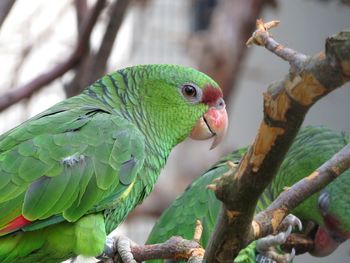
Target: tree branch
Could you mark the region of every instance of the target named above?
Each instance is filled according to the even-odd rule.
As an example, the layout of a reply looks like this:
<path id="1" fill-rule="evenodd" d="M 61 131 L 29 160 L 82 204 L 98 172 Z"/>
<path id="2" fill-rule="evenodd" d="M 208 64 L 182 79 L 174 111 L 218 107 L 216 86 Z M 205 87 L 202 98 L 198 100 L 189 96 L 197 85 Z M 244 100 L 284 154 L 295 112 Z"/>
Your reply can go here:
<path id="1" fill-rule="evenodd" d="M 74 96 L 79 93 L 88 85 L 105 74 L 107 65 L 107 62 L 110 55 L 119 29 L 121 25 L 128 6 L 131 1 L 129 0 L 119 0 L 114 2 L 110 8 L 109 21 L 106 28 L 104 35 L 99 48 L 96 54 L 92 53 L 85 57 L 84 61 L 81 66 L 77 70 L 75 75 L 72 81 L 65 88 L 66 93 L 68 97 Z"/>
<path id="2" fill-rule="evenodd" d="M 86 15 L 88 12 L 88 7 L 87 0 L 75 0 L 74 3 L 76 11 L 77 19 L 77 24 L 78 34 L 79 36 L 82 32 L 82 24 Z"/>
<path id="3" fill-rule="evenodd" d="M 207 31 L 195 34 L 190 43 L 190 47 L 198 66 L 199 70 L 204 72 L 213 78 L 217 80 L 224 93 L 226 100 L 233 94 L 235 84 L 239 75 L 239 72 L 247 50 L 243 40 L 248 38 L 253 30 L 256 19 L 259 15 L 267 2 L 266 0 L 226 0 L 218 2 L 218 6 L 214 10 L 212 15 L 210 27 Z"/>
<path id="4" fill-rule="evenodd" d="M 93 81 L 97 78 L 105 74 L 107 62 L 112 50 L 118 32 L 126 13 L 126 11 L 131 1 L 129 0 L 117 0 L 112 6 L 110 12 L 110 19 L 103 37 L 99 50 L 95 56 L 94 65 L 94 72 L 95 74 L 91 81 Z"/>
<path id="5" fill-rule="evenodd" d="M 223 203 L 212 237 L 206 249 L 205 260 L 209 262 L 228 262 L 235 258 L 239 252 L 243 248 L 251 241 L 255 239 L 254 230 L 251 223 L 253 219 L 255 208 L 259 197 L 266 187 L 273 179 L 299 129 L 308 110 L 317 101 L 349 80 L 350 76 L 350 31 L 345 31 L 327 39 L 326 44 L 326 52 L 312 57 L 307 57 L 294 51 L 296 56 L 285 57 L 291 65 L 291 71 L 284 80 L 270 86 L 264 94 L 264 117 L 254 142 L 242 159 L 236 173 L 231 173 L 222 177 L 214 183 L 215 194 Z M 258 21 L 258 30 L 254 33 L 256 42 L 260 42 L 266 47 L 271 44 L 271 37 L 267 31 L 269 23 L 261 25 Z M 286 48 L 280 45 L 276 45 L 280 48 L 271 49 L 275 54 Z M 297 56 L 301 61 L 295 61 Z"/>
<path id="6" fill-rule="evenodd" d="M 142 262 L 146 260 L 157 259 L 167 259 L 184 260 L 188 260 L 199 255 L 204 256 L 204 250 L 197 242 L 189 240 L 184 239 L 176 236 L 171 238 L 165 242 L 161 244 L 147 245 L 139 246 L 135 246 L 131 247 L 131 251 L 134 257 L 137 262 Z"/>
<path id="7" fill-rule="evenodd" d="M 277 228 L 285 217 L 301 202 L 322 189 L 346 170 L 350 168 L 350 144 L 348 144 L 309 176 L 304 178 L 280 194 L 278 198 L 265 210 L 256 215 L 253 224 L 255 238 L 259 238 L 273 233 Z"/>
<path id="8" fill-rule="evenodd" d="M 10 11 L 14 4 L 16 0 L 1 0 L 0 3 L 0 29 L 2 25 Z"/>
<path id="9" fill-rule="evenodd" d="M 284 60 L 289 62 L 294 71 L 301 70 L 305 61 L 306 61 L 307 57 L 306 55 L 297 52 L 291 49 L 280 44 L 272 38 L 267 30 L 272 28 L 278 26 L 280 22 L 276 20 L 271 22 L 265 23 L 259 18 L 256 22 L 257 29 L 248 40 L 246 43 L 247 47 L 253 44 L 263 46 L 270 51 Z"/>
<path id="10" fill-rule="evenodd" d="M 204 255 L 204 250 L 199 244 L 199 240 L 201 239 L 203 227 L 200 221 L 196 220 L 195 230 L 194 233 L 193 240 L 186 240 L 181 237 L 177 236 L 172 237 L 163 243 L 159 244 L 145 245 L 131 245 L 131 252 L 134 258 L 138 262 L 142 262 L 147 260 L 158 259 L 167 259 L 182 260 L 186 260 L 190 263 L 201 263 Z M 113 258 L 113 262 L 119 262 L 119 256 L 117 252 Z M 106 259 L 108 260 L 104 262 L 110 262 L 110 259 Z"/>
<path id="11" fill-rule="evenodd" d="M 285 243 L 281 246 L 282 250 L 287 251 L 285 252 L 291 253 L 292 249 L 295 249 L 296 253 L 296 255 L 303 254 L 310 251 L 314 248 L 314 240 L 309 237 L 303 234 L 299 233 L 292 233 L 287 239 Z"/>
<path id="12" fill-rule="evenodd" d="M 39 90 L 71 69 L 77 64 L 88 49 L 90 36 L 99 15 L 103 9 L 106 1 L 104 0 L 98 0 L 84 24 L 84 28 L 73 53 L 64 61 L 60 63 L 48 71 L 43 73 L 32 80 L 30 82 L 23 85 L 2 95 L 0 98 L 0 112 L 12 105 L 18 102 L 23 99 L 31 96 L 35 92 Z"/>

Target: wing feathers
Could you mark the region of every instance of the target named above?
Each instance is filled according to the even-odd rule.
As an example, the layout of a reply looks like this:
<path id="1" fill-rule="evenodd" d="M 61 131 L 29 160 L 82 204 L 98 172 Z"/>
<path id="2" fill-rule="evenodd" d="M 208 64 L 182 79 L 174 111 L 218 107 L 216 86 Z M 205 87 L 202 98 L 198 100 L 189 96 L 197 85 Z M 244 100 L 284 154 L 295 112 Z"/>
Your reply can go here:
<path id="1" fill-rule="evenodd" d="M 74 110 L 58 111 L 54 114 L 45 114 L 31 121 L 24 123 L 22 129 L 16 128 L 0 138 L 0 207 L 8 211 L 13 207 L 12 214 L 0 213 L 0 230 L 22 214 L 26 220 L 39 222 L 38 227 L 46 225 L 45 221 L 50 222 L 57 222 L 49 218 L 61 215 L 68 221 L 75 221 L 88 212 L 108 207 L 111 202 L 115 204 L 115 200 L 122 197 L 127 188 L 135 179 L 138 172 L 142 166 L 144 158 L 144 146 L 143 135 L 131 124 L 124 119 L 102 111 L 84 113 Z M 103 208 L 98 204 L 103 203 Z M 27 230 L 31 226 L 26 226 Z"/>

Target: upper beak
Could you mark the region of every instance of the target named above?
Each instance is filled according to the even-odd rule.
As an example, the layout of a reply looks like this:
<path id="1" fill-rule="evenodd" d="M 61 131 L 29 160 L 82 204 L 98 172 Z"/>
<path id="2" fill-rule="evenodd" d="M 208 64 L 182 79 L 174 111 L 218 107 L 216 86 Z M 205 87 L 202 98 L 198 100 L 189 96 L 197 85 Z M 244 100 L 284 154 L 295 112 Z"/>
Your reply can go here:
<path id="1" fill-rule="evenodd" d="M 215 107 L 210 107 L 208 111 L 198 120 L 195 126 L 192 130 L 190 134 L 190 138 L 198 140 L 205 140 L 214 137 L 214 140 L 210 148 L 211 149 L 215 148 L 224 138 L 227 131 L 228 123 L 228 118 L 226 110 L 225 105 L 219 108 Z"/>

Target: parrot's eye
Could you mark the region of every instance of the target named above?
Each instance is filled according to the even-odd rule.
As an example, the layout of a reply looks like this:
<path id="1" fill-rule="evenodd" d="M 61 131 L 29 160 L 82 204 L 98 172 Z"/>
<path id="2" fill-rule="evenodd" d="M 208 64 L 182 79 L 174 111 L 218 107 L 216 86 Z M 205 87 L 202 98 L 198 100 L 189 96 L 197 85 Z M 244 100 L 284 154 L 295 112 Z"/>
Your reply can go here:
<path id="1" fill-rule="evenodd" d="M 202 90 L 199 88 L 194 84 L 190 83 L 185 83 L 187 84 L 183 84 L 179 89 L 179 90 L 184 98 L 188 101 L 192 103 L 198 103 L 201 101 L 202 95 Z"/>
<path id="2" fill-rule="evenodd" d="M 187 97 L 196 97 L 197 93 L 197 91 L 195 87 L 191 85 L 187 84 L 182 87 L 182 91 L 183 95 L 185 95 Z"/>

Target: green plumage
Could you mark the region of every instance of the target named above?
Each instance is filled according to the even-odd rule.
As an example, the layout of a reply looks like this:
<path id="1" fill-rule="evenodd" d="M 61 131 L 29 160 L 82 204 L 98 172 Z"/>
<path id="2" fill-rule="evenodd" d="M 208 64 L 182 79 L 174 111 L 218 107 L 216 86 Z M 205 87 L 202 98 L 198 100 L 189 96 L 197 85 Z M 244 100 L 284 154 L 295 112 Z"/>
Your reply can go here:
<path id="1" fill-rule="evenodd" d="M 191 184 L 182 195 L 177 198 L 174 202 L 162 215 L 154 227 L 148 239 L 147 243 L 151 244 L 163 242 L 172 236 L 179 235 L 192 240 L 196 219 L 202 220 L 203 228 L 203 235 L 201 241 L 202 246 L 205 247 L 211 235 L 220 207 L 220 203 L 216 198 L 213 192 L 205 189 L 211 182 L 228 170 L 226 163 L 227 159 L 238 163 L 245 151 L 245 148 L 234 152 L 222 159 L 220 163 L 216 165 Z M 270 185 L 261 196 L 257 206 L 257 211 L 261 211 L 265 208 L 282 192 L 284 187 L 292 185 L 312 172 L 349 142 L 349 138 L 344 133 L 338 133 L 328 129 L 320 127 L 306 127 L 301 130 L 296 138 L 278 172 L 276 177 Z M 338 219 L 345 231 L 349 232 L 350 228 L 350 195 L 344 194 L 350 186 L 350 171 L 346 171 L 347 175 L 343 175 L 328 185 L 325 189 L 330 195 L 329 212 Z M 320 193 L 317 193 L 306 200 L 292 212 L 302 220 L 311 220 L 322 226 L 324 223 L 317 202 Z M 255 263 L 255 257 L 254 243 L 245 248 L 234 261 L 238 263 Z"/>
<path id="2" fill-rule="evenodd" d="M 191 103 L 181 94 L 181 86 L 187 83 L 192 83 L 201 89 L 209 85 L 214 88 L 218 88 L 217 84 L 207 76 L 195 70 L 173 65 L 145 65 L 120 70 L 104 77 L 86 89 L 82 94 L 61 102 L 4 134 L 0 138 L 0 262 L 59 262 L 77 254 L 96 256 L 102 252 L 106 236 L 123 220 L 129 212 L 149 194 L 172 148 L 188 136 L 196 122 L 209 107 L 203 103 Z M 21 216 L 32 222 L 13 227 L 14 220 Z"/>

